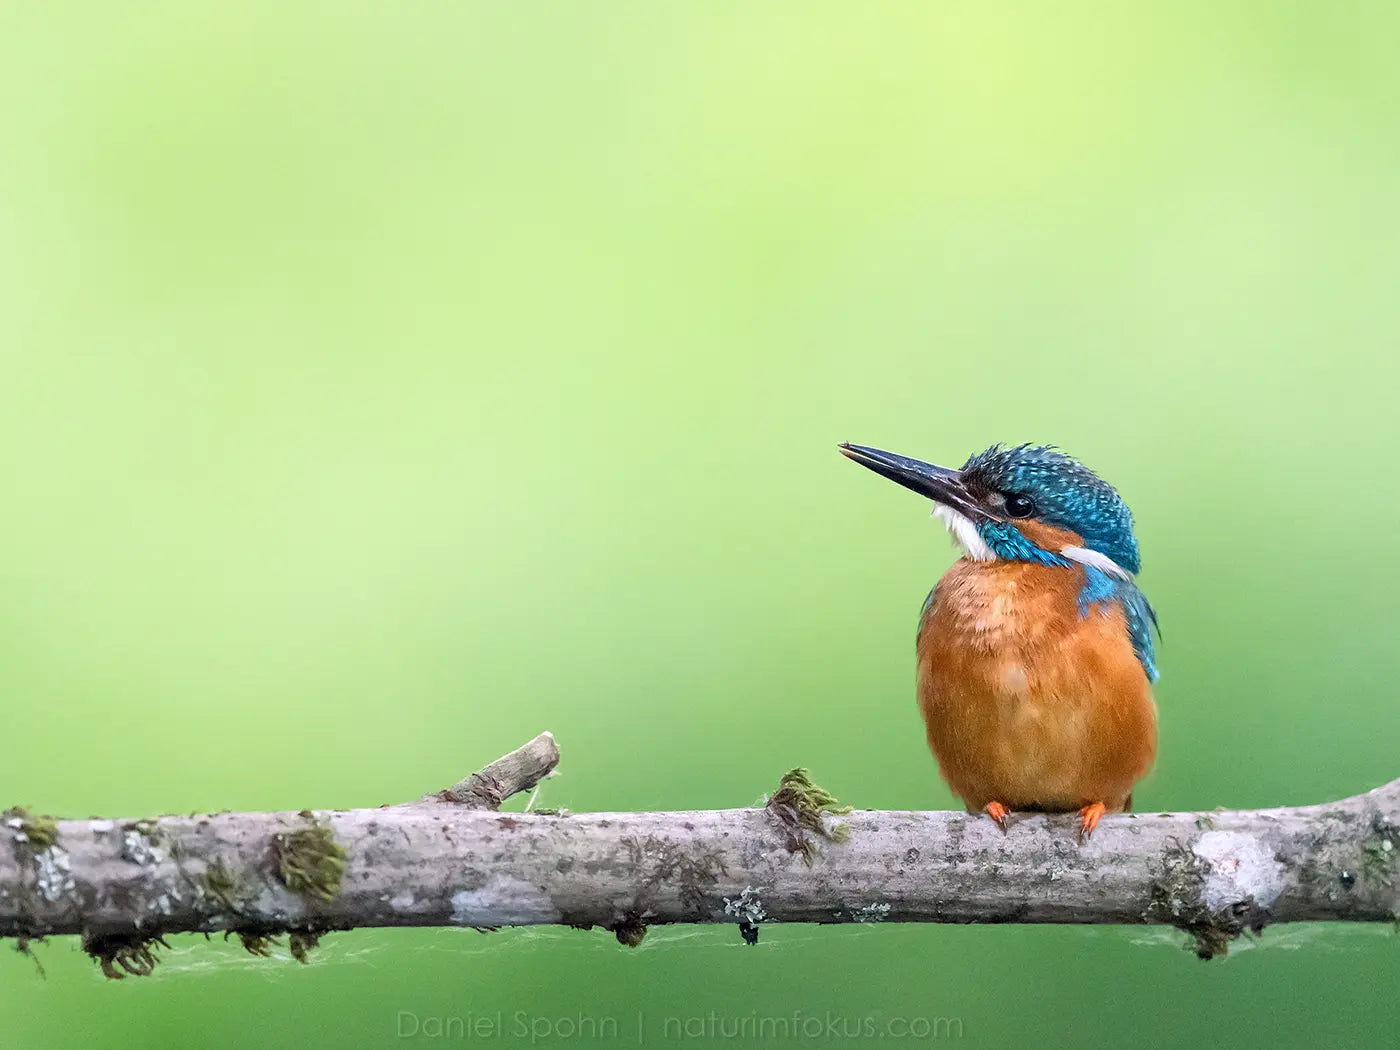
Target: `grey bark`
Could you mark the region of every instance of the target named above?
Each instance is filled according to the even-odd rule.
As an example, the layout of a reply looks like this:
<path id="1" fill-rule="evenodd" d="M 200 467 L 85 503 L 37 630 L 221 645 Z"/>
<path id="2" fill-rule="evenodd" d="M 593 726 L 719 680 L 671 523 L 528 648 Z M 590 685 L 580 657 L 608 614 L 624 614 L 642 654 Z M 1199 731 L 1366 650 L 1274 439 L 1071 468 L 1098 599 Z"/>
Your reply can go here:
<path id="1" fill-rule="evenodd" d="M 453 788 L 414 803 L 377 809 L 167 816 L 146 820 L 63 820 L 51 825 L 11 810 L 0 828 L 0 908 L 0 936 L 82 935 L 104 963 L 163 934 L 188 931 L 236 931 L 246 936 L 379 926 L 598 925 L 633 945 L 651 923 L 731 923 L 753 942 L 766 922 L 1122 923 L 1174 925 L 1191 933 L 1202 956 L 1219 953 L 1233 936 L 1277 921 L 1395 921 L 1400 904 L 1400 781 L 1342 801 L 1299 808 L 1107 816 L 1086 845 L 1076 842 L 1074 815 L 1019 817 L 1004 835 L 986 818 L 951 812 L 829 811 L 830 798 L 788 782 L 764 807 L 706 811 L 564 814 L 494 812 L 501 799 L 539 783 L 559 759 L 552 737 L 545 734 Z"/>

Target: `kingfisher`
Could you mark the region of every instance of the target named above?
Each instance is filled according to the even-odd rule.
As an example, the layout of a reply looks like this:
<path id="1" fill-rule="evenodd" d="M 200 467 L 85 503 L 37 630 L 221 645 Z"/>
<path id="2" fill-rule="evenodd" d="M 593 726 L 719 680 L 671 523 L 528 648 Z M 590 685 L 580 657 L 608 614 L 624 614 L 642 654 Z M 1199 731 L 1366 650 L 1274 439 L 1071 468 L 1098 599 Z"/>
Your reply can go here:
<path id="1" fill-rule="evenodd" d="M 1010 814 L 1020 811 L 1078 813 L 1079 841 L 1087 841 L 1105 813 L 1130 811 L 1133 786 L 1149 771 L 1156 755 L 1157 711 L 1151 688 L 1158 678 L 1154 647 L 1156 614 L 1135 581 L 1141 563 L 1130 510 L 1114 489 L 1081 463 L 1051 445 L 991 446 L 955 470 L 869 447 L 842 443 L 843 455 L 930 500 L 962 553 L 929 594 L 921 611 L 916 642 L 918 703 L 941 775 L 972 813 L 985 813 L 1006 833 Z"/>

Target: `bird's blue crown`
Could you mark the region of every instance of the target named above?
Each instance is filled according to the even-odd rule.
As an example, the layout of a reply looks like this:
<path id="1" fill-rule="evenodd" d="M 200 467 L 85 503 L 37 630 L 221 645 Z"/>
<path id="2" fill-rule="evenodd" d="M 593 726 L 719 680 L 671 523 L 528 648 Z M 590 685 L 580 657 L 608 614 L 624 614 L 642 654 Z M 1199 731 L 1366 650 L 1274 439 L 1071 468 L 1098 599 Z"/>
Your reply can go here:
<path id="1" fill-rule="evenodd" d="M 1132 514 L 1114 488 L 1085 466 L 1054 447 L 1026 445 L 1007 447 L 995 445 L 969 458 L 960 471 L 965 484 L 993 492 L 1018 494 L 1030 499 L 1036 508 L 1034 516 L 1045 523 L 1075 532 L 1083 538 L 1084 546 L 1104 555 L 1131 574 L 1140 571 L 1140 557 L 1133 531 Z"/>

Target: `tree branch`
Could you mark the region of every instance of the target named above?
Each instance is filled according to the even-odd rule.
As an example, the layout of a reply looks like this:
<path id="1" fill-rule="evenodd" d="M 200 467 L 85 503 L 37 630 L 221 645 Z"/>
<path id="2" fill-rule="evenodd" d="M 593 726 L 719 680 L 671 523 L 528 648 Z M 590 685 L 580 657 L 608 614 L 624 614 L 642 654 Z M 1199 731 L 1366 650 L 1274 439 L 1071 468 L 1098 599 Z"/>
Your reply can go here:
<path id="1" fill-rule="evenodd" d="M 1107 817 L 1087 845 L 1076 844 L 1073 815 L 1018 818 L 1004 835 L 987 819 L 953 812 L 843 811 L 799 769 L 788 774 L 763 808 L 658 813 L 502 814 L 494 811 L 503 799 L 537 784 L 559 760 L 553 738 L 546 733 L 453 787 L 414 803 L 366 810 L 168 816 L 147 820 L 48 820 L 10 809 L 0 822 L 0 936 L 79 934 L 109 974 L 150 972 L 153 942 L 169 933 L 232 931 L 258 952 L 273 934 L 290 933 L 297 958 L 326 930 L 379 926 L 599 925 L 635 945 L 650 924 L 734 923 L 752 944 L 763 924 L 775 922 L 971 922 L 1168 924 L 1190 932 L 1202 957 L 1222 953 L 1231 938 L 1278 921 L 1395 921 L 1400 907 L 1400 781 L 1340 802 L 1296 808 Z"/>

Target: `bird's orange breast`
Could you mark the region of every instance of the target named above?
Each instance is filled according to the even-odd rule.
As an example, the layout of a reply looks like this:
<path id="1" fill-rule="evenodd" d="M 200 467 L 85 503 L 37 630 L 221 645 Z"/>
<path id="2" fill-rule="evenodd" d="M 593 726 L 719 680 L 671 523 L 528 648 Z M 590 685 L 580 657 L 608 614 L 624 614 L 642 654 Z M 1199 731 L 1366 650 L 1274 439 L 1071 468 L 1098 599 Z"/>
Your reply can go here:
<path id="1" fill-rule="evenodd" d="M 1156 709 L 1146 674 L 1133 651 L 1122 606 L 1112 600 L 1080 609 L 1079 594 L 1085 580 L 1083 569 L 1009 561 L 978 562 L 962 559 L 940 580 L 922 620 L 918 638 L 918 698 L 932 748 L 944 778 L 973 812 L 995 801 L 1012 810 L 1070 811 L 1100 801 L 1111 811 L 1125 808 L 1134 785 L 1150 769 L 1156 749 Z"/>

